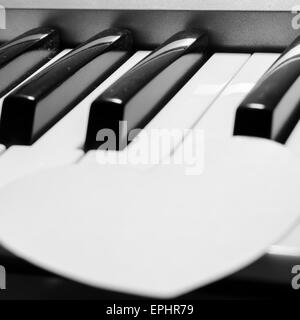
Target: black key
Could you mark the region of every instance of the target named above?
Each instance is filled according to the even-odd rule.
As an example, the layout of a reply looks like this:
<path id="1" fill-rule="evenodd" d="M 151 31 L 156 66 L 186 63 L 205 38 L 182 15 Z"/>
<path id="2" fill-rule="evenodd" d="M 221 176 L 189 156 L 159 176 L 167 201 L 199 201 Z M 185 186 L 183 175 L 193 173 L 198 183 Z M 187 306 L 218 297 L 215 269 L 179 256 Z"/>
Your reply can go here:
<path id="1" fill-rule="evenodd" d="M 234 130 L 234 135 L 239 135 L 252 136 L 266 138 L 284 143 L 298 121 L 300 113 L 300 37 L 298 37 L 287 49 L 271 67 L 247 96 L 238 108 L 236 114 Z"/>
<path id="2" fill-rule="evenodd" d="M 207 36 L 201 32 L 195 31 L 190 32 L 181 32 L 175 35 L 135 66 L 113 84 L 93 102 L 90 110 L 87 135 L 85 145 L 85 151 L 98 148 L 102 145 L 104 149 L 117 150 L 123 149 L 128 143 L 128 133 L 133 139 L 134 135 L 134 129 L 140 129 L 144 127 L 178 91 L 204 62 L 207 56 L 204 52 L 207 46 Z M 104 148 L 103 141 L 97 141 L 97 133 L 102 129 L 106 129 L 113 130 L 116 136 L 116 142 L 109 145 L 106 143 Z"/>
<path id="3" fill-rule="evenodd" d="M 0 46 L 0 97 L 1 97 L 10 91 L 52 58 L 53 56 L 57 54 L 60 47 L 60 40 L 58 32 L 52 28 L 43 27 L 31 30 L 12 40 Z"/>
<path id="4" fill-rule="evenodd" d="M 63 57 L 42 71 L 31 80 L 26 83 L 16 90 L 4 100 L 0 124 L 0 141 L 7 146 L 14 145 L 30 145 L 77 104 L 94 89 L 124 62 L 131 52 L 132 44 L 132 39 L 131 34 L 128 30 L 111 29 L 102 32 L 93 37 L 86 42 Z"/>

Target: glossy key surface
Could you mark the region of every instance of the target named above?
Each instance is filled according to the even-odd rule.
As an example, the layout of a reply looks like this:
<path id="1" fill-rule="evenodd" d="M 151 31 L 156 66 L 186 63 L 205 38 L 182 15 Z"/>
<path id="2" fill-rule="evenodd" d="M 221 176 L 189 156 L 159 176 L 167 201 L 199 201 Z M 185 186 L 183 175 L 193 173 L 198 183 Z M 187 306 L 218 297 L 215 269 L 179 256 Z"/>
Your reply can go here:
<path id="1" fill-rule="evenodd" d="M 42 27 L 31 30 L 8 42 L 3 44 L 0 48 L 0 98 L 24 80 L 31 74 L 48 61 L 60 50 L 60 39 L 58 31 L 53 28 Z"/>
<path id="2" fill-rule="evenodd" d="M 0 141 L 7 146 L 12 145 L 30 145 L 37 139 L 112 73 L 117 68 L 125 61 L 131 51 L 132 39 L 129 31 L 117 29 L 111 29 L 100 33 L 89 40 L 41 72 L 36 76 L 15 91 L 4 100 L 0 124 Z"/>
<path id="3" fill-rule="evenodd" d="M 300 115 L 300 97 L 299 93 L 300 89 L 300 37 L 298 37 L 286 50 L 265 74 L 243 101 L 237 110 L 234 129 L 234 135 L 240 135 L 253 136 L 267 138 L 281 142 L 285 142 L 298 120 Z"/>
<path id="4" fill-rule="evenodd" d="M 116 135 L 116 142 L 103 147 L 112 150 L 118 149 L 121 150 L 127 145 L 128 131 L 132 139 L 135 135 L 133 130 L 142 128 L 152 119 L 186 82 L 205 61 L 206 56 L 205 52 L 207 45 L 207 37 L 202 31 L 194 31 L 192 32 L 181 32 L 175 35 L 144 59 L 116 82 L 94 101 L 91 107 L 89 118 L 88 130 L 85 145 L 85 150 L 96 149 L 102 144 L 102 139 L 97 135 L 101 129 L 110 131 Z"/>

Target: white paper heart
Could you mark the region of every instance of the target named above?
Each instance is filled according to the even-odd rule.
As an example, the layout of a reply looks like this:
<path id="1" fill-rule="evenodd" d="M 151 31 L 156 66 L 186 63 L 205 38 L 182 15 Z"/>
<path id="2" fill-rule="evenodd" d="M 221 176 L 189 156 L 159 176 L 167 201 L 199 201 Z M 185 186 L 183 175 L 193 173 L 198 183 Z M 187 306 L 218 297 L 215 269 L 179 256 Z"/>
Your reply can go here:
<path id="1" fill-rule="evenodd" d="M 146 171 L 135 170 L 134 166 L 124 166 L 87 164 L 53 169 L 17 181 L 0 190 L 0 240 L 7 248 L 20 256 L 37 265 L 72 279 L 96 286 L 147 296 L 164 297 L 173 297 L 217 280 L 234 272 L 252 262 L 264 253 L 267 248 L 288 232 L 297 219 L 300 212 L 300 172 L 298 162 L 287 149 L 276 143 L 261 139 L 234 138 L 221 144 L 219 149 L 207 150 L 205 168 L 203 175 L 185 176 L 185 167 L 177 165 L 158 166 Z"/>

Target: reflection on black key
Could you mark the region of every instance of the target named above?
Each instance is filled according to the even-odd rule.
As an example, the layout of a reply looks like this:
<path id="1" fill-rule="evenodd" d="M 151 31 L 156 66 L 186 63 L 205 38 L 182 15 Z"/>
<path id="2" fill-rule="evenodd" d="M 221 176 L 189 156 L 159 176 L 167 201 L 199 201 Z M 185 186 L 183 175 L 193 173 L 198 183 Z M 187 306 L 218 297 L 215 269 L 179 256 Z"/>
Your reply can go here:
<path id="1" fill-rule="evenodd" d="M 0 141 L 7 146 L 15 144 L 22 145 L 30 145 L 36 140 L 48 129 L 102 82 L 107 77 L 124 62 L 131 52 L 132 42 L 132 38 L 130 32 L 126 30 L 111 29 L 102 32 L 89 40 L 60 59 L 44 70 L 27 83 L 8 96 L 4 101 L 0 124 Z"/>
<path id="2" fill-rule="evenodd" d="M 0 46 L 0 97 L 7 93 L 46 63 L 58 52 L 60 45 L 59 33 L 53 28 L 42 27 L 31 30 L 12 40 Z"/>
<path id="3" fill-rule="evenodd" d="M 287 49 L 271 67 L 244 100 L 238 108 L 236 114 L 234 130 L 234 135 L 241 135 L 261 137 L 271 139 L 280 142 L 285 142 L 298 120 L 300 115 L 300 37 L 298 37 Z"/>
<path id="4" fill-rule="evenodd" d="M 89 117 L 88 130 L 85 145 L 85 151 L 102 147 L 106 149 L 117 150 L 123 149 L 127 144 L 128 132 L 131 139 L 135 136 L 132 130 L 142 128 L 149 122 L 186 82 L 192 75 L 204 62 L 206 58 L 204 51 L 207 46 L 207 38 L 202 32 L 195 31 L 191 32 L 181 32 L 175 35 L 135 66 L 119 79 L 100 96 L 92 104 Z M 103 129 L 108 129 L 116 135 L 116 143 L 108 144 L 104 145 L 97 135 Z M 123 124 L 119 123 L 123 120 Z"/>

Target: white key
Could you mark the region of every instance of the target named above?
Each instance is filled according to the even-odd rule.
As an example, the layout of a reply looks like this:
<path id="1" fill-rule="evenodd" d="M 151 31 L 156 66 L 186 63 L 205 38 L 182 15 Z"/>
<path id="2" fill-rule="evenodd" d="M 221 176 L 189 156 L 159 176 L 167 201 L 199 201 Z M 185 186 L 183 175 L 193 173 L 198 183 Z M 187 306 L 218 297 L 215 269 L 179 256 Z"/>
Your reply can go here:
<path id="1" fill-rule="evenodd" d="M 63 165 L 72 164 L 82 157 L 84 153 L 80 148 L 84 141 L 86 129 L 86 124 L 90 103 L 106 88 L 140 60 L 149 53 L 146 51 L 142 51 L 137 53 L 120 67 L 115 73 L 104 82 L 84 100 L 35 143 L 31 146 L 14 146 L 8 149 L 0 158 L 0 186 L 5 184 L 22 176 L 27 175 L 45 168 Z"/>
<path id="2" fill-rule="evenodd" d="M 17 88 L 19 87 L 30 79 L 44 69 L 53 63 L 66 54 L 70 51 L 72 50 L 70 49 L 65 49 L 59 53 L 48 62 L 45 64 L 35 72 L 22 82 L 9 92 L 7 94 L 0 98 L 0 117 L 1 115 L 1 114 L 3 102 L 6 96 L 8 95 Z M 0 154 L 5 151 L 6 147 L 4 145 L 0 144 Z"/>
<path id="3" fill-rule="evenodd" d="M 278 54 L 270 53 L 254 53 L 236 76 L 229 84 L 204 116 L 199 122 L 196 127 L 203 130 L 206 138 L 212 137 L 217 138 L 228 138 L 233 135 L 233 130 L 236 110 L 239 105 L 261 77 L 276 60 L 279 56 Z"/>
<path id="4" fill-rule="evenodd" d="M 83 151 L 79 150 L 73 151 L 71 158 L 69 153 L 57 152 L 50 150 L 48 152 L 40 153 L 42 152 L 37 152 L 30 147 L 26 146 L 13 146 L 8 149 L 0 158 L 0 186 L 3 186 L 8 183 L 23 176 L 31 174 L 45 168 L 59 166 L 70 164 L 76 159 L 80 158 L 83 154 Z"/>
<path id="5" fill-rule="evenodd" d="M 249 54 L 237 54 L 215 53 L 207 62 L 171 100 L 166 105 L 143 130 L 128 147 L 124 151 L 118 152 L 109 151 L 105 152 L 90 151 L 81 161 L 86 162 L 95 161 L 96 157 L 98 162 L 113 161 L 118 162 L 122 160 L 125 164 L 128 153 L 133 155 L 142 152 L 146 153 L 150 152 L 153 153 L 161 152 L 157 156 L 153 157 L 153 161 L 159 161 L 167 155 L 171 153 L 173 148 L 183 139 L 182 133 L 193 126 L 205 112 L 222 91 L 228 83 L 240 69 L 250 56 Z M 167 143 L 163 146 L 159 145 L 159 141 L 153 141 L 149 144 L 149 138 L 154 131 L 163 133 L 166 129 L 169 135 L 171 144 Z M 162 147 L 161 151 L 153 149 Z M 175 134 L 175 130 L 180 134 Z"/>
<path id="6" fill-rule="evenodd" d="M 184 164 L 189 166 L 187 174 L 201 174 L 208 162 L 217 161 L 218 157 L 225 151 L 226 140 L 233 138 L 233 128 L 236 110 L 242 100 L 257 82 L 260 78 L 274 62 L 278 58 L 278 54 L 255 53 L 251 57 L 225 89 L 209 109 L 202 119 L 196 125 L 192 133 L 187 136 L 185 140 L 175 151 L 171 158 L 174 161 L 179 158 Z"/>
<path id="7" fill-rule="evenodd" d="M 106 89 L 122 75 L 136 64 L 150 52 L 148 51 L 139 51 L 130 58 L 116 71 L 96 89 L 83 100 L 61 120 L 51 128 L 38 140 L 31 146 L 36 150 L 70 150 L 70 151 L 82 148 L 84 143 L 87 127 L 88 116 L 91 103 Z"/>
<path id="8" fill-rule="evenodd" d="M 300 156 L 300 123 L 299 121 L 291 133 L 286 142 L 287 147 L 292 151 L 295 155 Z"/>
<path id="9" fill-rule="evenodd" d="M 270 254 L 296 256 L 300 257 L 300 224 L 294 228 L 288 235 L 276 244 L 270 248 L 269 252 Z M 300 155 L 300 121 L 298 123 L 291 133 L 286 143 L 287 148 L 294 154 L 299 157 Z"/>
<path id="10" fill-rule="evenodd" d="M 6 147 L 2 144 L 0 144 L 0 154 L 4 152 L 6 149 Z"/>

